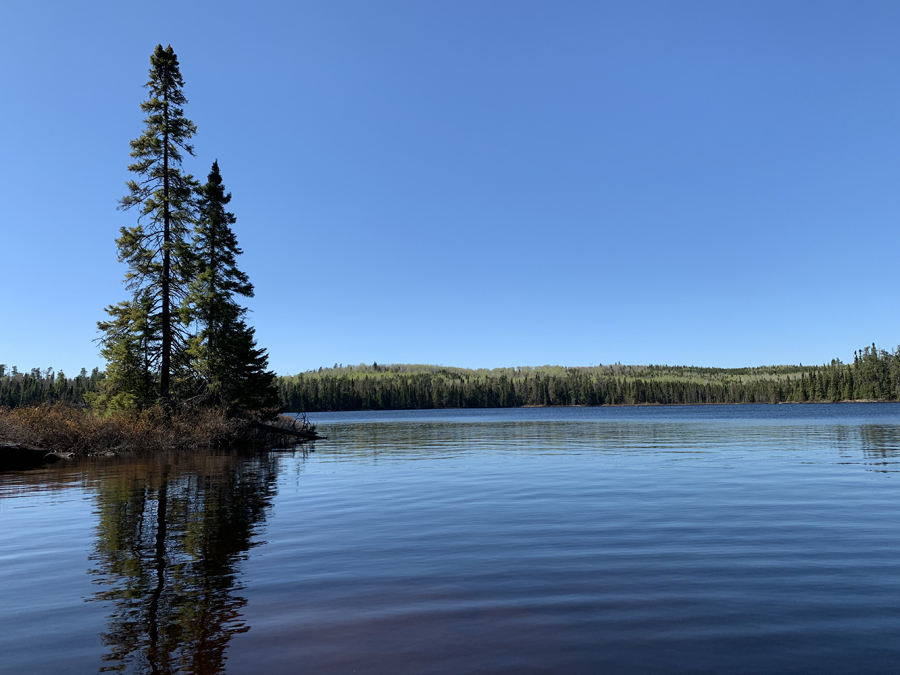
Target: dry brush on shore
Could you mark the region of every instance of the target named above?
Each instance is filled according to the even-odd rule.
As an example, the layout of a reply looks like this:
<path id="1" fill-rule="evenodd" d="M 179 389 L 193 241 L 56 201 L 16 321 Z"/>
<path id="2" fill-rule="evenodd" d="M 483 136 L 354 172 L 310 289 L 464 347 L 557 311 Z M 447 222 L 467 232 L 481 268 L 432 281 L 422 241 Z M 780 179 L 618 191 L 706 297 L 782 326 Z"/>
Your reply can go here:
<path id="1" fill-rule="evenodd" d="M 160 406 L 138 411 L 124 411 L 101 414 L 91 409 L 61 403 L 16 408 L 0 408 L 0 441 L 55 452 L 89 455 L 120 453 L 139 453 L 231 447 L 242 445 L 265 447 L 279 447 L 317 438 L 314 425 L 305 420 L 279 416 L 273 422 L 263 418 L 230 418 L 225 410 L 216 408 L 186 409 L 168 413 Z"/>

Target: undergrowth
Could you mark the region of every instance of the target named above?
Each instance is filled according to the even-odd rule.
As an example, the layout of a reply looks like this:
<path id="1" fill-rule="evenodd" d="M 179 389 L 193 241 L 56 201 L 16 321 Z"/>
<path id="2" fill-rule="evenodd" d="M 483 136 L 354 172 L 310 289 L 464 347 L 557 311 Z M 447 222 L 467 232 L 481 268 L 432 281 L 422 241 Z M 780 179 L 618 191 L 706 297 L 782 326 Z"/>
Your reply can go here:
<path id="1" fill-rule="evenodd" d="M 92 409 L 64 403 L 54 403 L 14 408 L 0 408 L 0 440 L 44 449 L 55 452 L 69 452 L 77 454 L 136 453 L 227 447 L 239 445 L 284 446 L 299 443 L 297 438 L 267 431 L 260 419 L 231 418 L 224 409 L 181 410 L 168 413 L 160 406 L 138 411 L 120 411 L 100 413 Z M 305 421 L 279 415 L 271 426 L 298 431 L 314 431 L 315 427 Z"/>

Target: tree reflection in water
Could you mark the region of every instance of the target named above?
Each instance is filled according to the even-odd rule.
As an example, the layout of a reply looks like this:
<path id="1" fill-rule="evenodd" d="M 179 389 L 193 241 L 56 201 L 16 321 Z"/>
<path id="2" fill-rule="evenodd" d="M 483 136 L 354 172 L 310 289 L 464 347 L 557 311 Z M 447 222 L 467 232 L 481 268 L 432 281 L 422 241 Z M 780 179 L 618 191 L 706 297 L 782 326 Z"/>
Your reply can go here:
<path id="1" fill-rule="evenodd" d="M 98 521 L 96 546 L 91 558 L 98 583 L 104 587 L 90 599 L 112 603 L 113 611 L 107 618 L 108 630 L 100 636 L 109 649 L 100 672 L 167 673 L 222 673 L 225 668 L 225 652 L 232 634 L 248 631 L 240 613 L 247 600 L 237 594 L 243 587 L 240 577 L 240 562 L 245 559 L 266 516 L 276 489 L 277 457 L 209 456 L 188 461 L 160 460 L 155 463 L 128 463 L 98 486 Z"/>

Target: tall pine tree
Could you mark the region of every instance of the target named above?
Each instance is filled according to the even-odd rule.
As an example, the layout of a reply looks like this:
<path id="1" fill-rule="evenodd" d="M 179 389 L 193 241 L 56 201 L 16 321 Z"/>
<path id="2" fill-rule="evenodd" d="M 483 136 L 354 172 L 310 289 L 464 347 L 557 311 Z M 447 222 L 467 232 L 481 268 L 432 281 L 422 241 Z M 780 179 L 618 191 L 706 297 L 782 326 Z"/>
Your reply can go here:
<path id="1" fill-rule="evenodd" d="M 206 184 L 200 188 L 199 215 L 193 242 L 196 275 L 189 286 L 189 293 L 184 309 L 184 320 L 198 320 L 203 329 L 191 340 L 190 354 L 195 368 L 205 384 L 207 396 L 214 402 L 238 410 L 259 410 L 277 406 L 277 394 L 274 374 L 268 371 L 267 354 L 255 344 L 254 329 L 245 322 L 246 309 L 239 304 L 237 297 L 253 297 L 253 288 L 246 274 L 238 269 L 236 259 L 242 252 L 231 227 L 236 221 L 235 216 L 226 210 L 232 196 L 225 191 L 218 164 L 214 162 Z"/>
<path id="2" fill-rule="evenodd" d="M 126 286 L 133 295 L 131 300 L 106 308 L 112 320 L 99 323 L 103 353 L 110 361 L 109 391 L 136 397 L 140 403 L 157 397 L 168 404 L 171 397 L 173 371 L 186 367 L 185 354 L 188 338 L 178 307 L 187 296 L 187 284 L 192 275 L 190 247 L 187 238 L 194 215 L 194 193 L 197 183 L 181 169 L 183 153 L 194 155 L 190 141 L 197 127 L 184 116 L 183 106 L 186 102 L 178 60 L 172 48 L 158 45 L 151 57 L 150 79 L 145 86 L 151 95 L 140 107 L 146 115 L 144 132 L 130 143 L 133 163 L 127 168 L 138 176 L 127 184 L 129 192 L 120 202 L 120 209 L 138 208 L 138 225 L 123 228 L 117 241 L 119 261 L 127 264 Z M 145 377 L 138 378 L 134 368 L 143 368 Z"/>

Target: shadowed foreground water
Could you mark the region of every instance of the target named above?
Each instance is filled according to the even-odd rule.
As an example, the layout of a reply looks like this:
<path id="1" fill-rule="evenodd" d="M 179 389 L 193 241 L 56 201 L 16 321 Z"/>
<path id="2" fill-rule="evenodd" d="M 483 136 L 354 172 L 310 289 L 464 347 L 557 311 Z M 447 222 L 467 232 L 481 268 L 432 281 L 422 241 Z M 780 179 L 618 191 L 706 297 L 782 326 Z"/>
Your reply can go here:
<path id="1" fill-rule="evenodd" d="M 118 671 L 140 673 L 346 673 L 888 672 L 900 665 L 900 404 L 859 404 L 349 413 L 314 416 L 330 439 L 309 452 L 160 458 L 154 461 L 86 461 L 0 476 L 0 670 L 18 673 Z"/>

